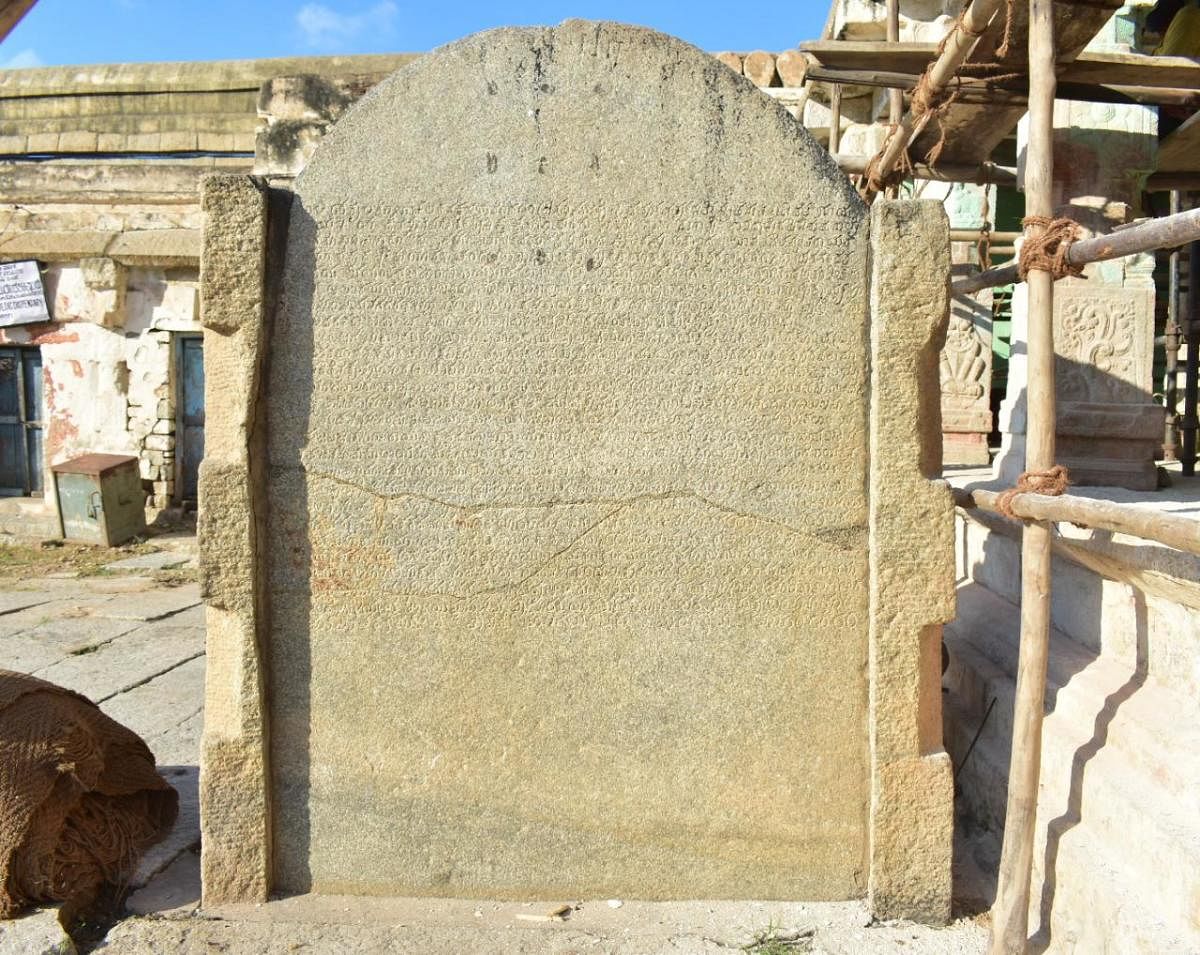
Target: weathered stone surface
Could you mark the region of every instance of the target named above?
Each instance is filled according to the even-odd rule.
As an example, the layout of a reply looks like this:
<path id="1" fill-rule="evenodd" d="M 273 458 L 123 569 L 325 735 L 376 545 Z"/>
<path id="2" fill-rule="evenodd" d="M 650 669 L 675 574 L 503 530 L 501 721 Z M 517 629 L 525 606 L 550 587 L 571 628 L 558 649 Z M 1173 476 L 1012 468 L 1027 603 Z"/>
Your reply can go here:
<path id="1" fill-rule="evenodd" d="M 129 570 L 163 570 L 179 566 L 187 562 L 190 558 L 189 554 L 166 551 L 160 551 L 124 559 L 105 565 L 105 569 L 122 571 Z"/>
<path id="2" fill-rule="evenodd" d="M 736 73 L 740 75 L 742 73 L 743 57 L 740 53 L 724 51 L 714 54 L 716 59 L 723 63 Z"/>
<path id="3" fill-rule="evenodd" d="M 930 386 L 935 380 L 946 333 L 949 269 L 947 219 L 937 202 L 876 203 L 872 208 L 870 503 L 871 632 L 869 662 L 872 797 L 869 890 L 872 909 L 879 918 L 909 917 L 938 923 L 950 918 L 953 781 L 950 762 L 942 748 L 940 676 L 941 624 L 954 619 L 954 513 L 946 486 L 927 480 L 940 473 L 940 396 Z"/>
<path id="4" fill-rule="evenodd" d="M 37 910 L 21 918 L 0 922 L 0 950 L 9 955 L 76 955 L 77 949 L 61 923 L 59 911 L 56 907 Z"/>
<path id="5" fill-rule="evenodd" d="M 706 54 L 649 30 L 573 21 L 555 29 L 499 30 L 452 44 L 384 82 L 337 123 L 296 184 L 266 390 L 270 468 L 256 476 L 243 415 L 218 423 L 221 462 L 206 460 L 202 546 L 210 596 L 209 720 L 217 691 L 244 740 L 271 738 L 270 766 L 227 733 L 205 728 L 205 896 L 259 893 L 259 882 L 234 883 L 243 842 L 268 851 L 260 815 L 233 804 L 270 773 L 274 889 L 535 898 L 562 896 L 850 898 L 865 895 L 869 862 L 912 869 L 878 876 L 886 909 L 937 918 L 947 911 L 949 868 L 936 870 L 951 811 L 943 758 L 923 728 L 936 717 L 936 678 L 928 680 L 930 629 L 945 616 L 951 576 L 896 594 L 950 525 L 948 496 L 930 493 L 922 469 L 937 459 L 936 340 L 946 305 L 945 219 L 911 205 L 880 221 L 920 246 L 905 254 L 889 232 L 877 249 L 898 274 L 871 298 L 887 326 L 869 335 L 867 212 L 824 151 L 780 108 Z M 889 481 L 867 471 L 872 393 L 896 402 L 870 443 L 897 472 Z M 231 568 L 255 568 L 255 542 L 264 541 L 269 623 Z M 888 583 L 868 558 L 872 537 L 905 559 L 905 574 Z M 256 638 L 270 666 L 269 720 L 247 672 L 262 673 Z M 252 404 L 258 387 L 243 375 L 221 399 Z M 895 381 L 869 382 L 869 347 Z M 877 744 L 871 713 L 902 725 Z M 248 292 L 206 283 L 205 294 L 237 300 Z M 872 654 L 885 680 L 867 705 Z M 871 614 L 873 586 L 887 613 Z"/>
<path id="6" fill-rule="evenodd" d="M 41 678 L 81 694 L 98 704 L 118 694 L 131 689 L 172 667 L 204 654 L 204 632 L 195 627 L 177 628 L 161 623 L 154 626 L 141 627 L 98 646 L 90 652 L 66 657 L 39 671 L 37 675 Z"/>
<path id="7" fill-rule="evenodd" d="M 784 86 L 797 88 L 803 86 L 807 72 L 808 62 L 804 54 L 794 48 L 781 52 L 776 58 L 776 69 Z"/>
<path id="8" fill-rule="evenodd" d="M 269 811 L 263 660 L 258 637 L 260 577 L 254 541 L 259 532 L 262 450 L 254 436 L 262 359 L 264 287 L 267 229 L 266 196 L 261 182 L 246 177 L 206 179 L 202 203 L 208 217 L 201 273 L 206 371 L 206 456 L 200 468 L 198 535 L 207 608 L 209 666 L 206 681 L 201 793 L 203 845 L 202 863 L 207 901 L 265 900 L 270 882 Z"/>
<path id="9" fill-rule="evenodd" d="M 96 611 L 96 615 L 115 620 L 157 620 L 168 617 L 201 603 L 200 588 L 194 584 L 186 584 L 180 587 L 149 594 L 135 604 L 131 604 L 118 600 L 108 602 Z"/>
<path id="10" fill-rule="evenodd" d="M 314 955 L 385 952 L 389 955 L 559 955 L 592 951 L 612 955 L 730 955 L 745 951 L 818 952 L 827 955 L 979 955 L 987 951 L 987 929 L 966 918 L 947 928 L 932 928 L 905 922 L 876 923 L 861 902 L 798 903 L 761 901 L 626 902 L 615 911 L 601 900 L 584 902 L 564 921 L 532 922 L 525 920 L 556 908 L 552 903 L 530 907 L 491 900 L 382 899 L 312 896 L 276 900 L 261 906 L 231 906 L 197 915 L 169 909 L 195 900 L 188 893 L 188 876 L 182 860 L 176 866 L 177 883 L 154 893 L 142 892 L 129 901 L 155 917 L 123 920 L 111 930 L 101 951 L 132 955 L 255 955 L 297 952 Z M 796 938 L 796 943 L 767 945 L 755 940 Z"/>
<path id="11" fill-rule="evenodd" d="M 745 56 L 743 63 L 743 74 L 757 86 L 762 87 L 768 87 L 777 85 L 776 66 L 774 54 L 759 50 L 751 52 Z"/>

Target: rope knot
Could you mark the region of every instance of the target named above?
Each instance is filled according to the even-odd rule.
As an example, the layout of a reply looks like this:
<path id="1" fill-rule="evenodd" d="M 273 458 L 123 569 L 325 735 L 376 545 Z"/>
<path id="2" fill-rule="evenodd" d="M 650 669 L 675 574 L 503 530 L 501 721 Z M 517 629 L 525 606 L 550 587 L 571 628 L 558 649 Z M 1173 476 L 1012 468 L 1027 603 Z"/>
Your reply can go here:
<path id="1" fill-rule="evenodd" d="M 1081 236 L 1081 228 L 1071 219 L 1040 216 L 1027 216 L 1022 221 L 1022 226 L 1030 226 L 1041 230 L 1026 238 L 1022 246 L 1018 266 L 1019 280 L 1025 281 L 1030 270 L 1039 270 L 1049 272 L 1055 280 L 1067 277 L 1083 277 L 1085 267 L 1068 262 L 1068 255 L 1071 244 Z"/>
<path id="2" fill-rule="evenodd" d="M 996 509 L 1009 519 L 1020 520 L 1011 507 L 1013 499 L 1019 494 L 1030 493 L 1053 497 L 1063 495 L 1069 485 L 1069 472 L 1065 466 L 1057 465 L 1043 471 L 1027 471 L 1020 474 L 1015 486 L 1001 493 L 996 501 Z"/>

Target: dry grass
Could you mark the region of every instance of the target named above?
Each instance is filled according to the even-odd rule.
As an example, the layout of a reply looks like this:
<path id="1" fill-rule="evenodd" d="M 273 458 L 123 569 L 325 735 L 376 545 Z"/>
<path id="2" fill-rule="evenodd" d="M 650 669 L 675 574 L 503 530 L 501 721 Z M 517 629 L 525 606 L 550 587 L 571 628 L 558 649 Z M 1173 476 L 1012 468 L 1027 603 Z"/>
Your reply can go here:
<path id="1" fill-rule="evenodd" d="M 149 541 L 138 539 L 125 545 L 113 548 L 73 542 L 56 542 L 45 544 L 12 543 L 0 546 L 0 586 L 28 578 L 44 577 L 53 574 L 72 574 L 83 577 L 106 573 L 104 565 L 132 556 L 153 552 L 160 549 Z"/>

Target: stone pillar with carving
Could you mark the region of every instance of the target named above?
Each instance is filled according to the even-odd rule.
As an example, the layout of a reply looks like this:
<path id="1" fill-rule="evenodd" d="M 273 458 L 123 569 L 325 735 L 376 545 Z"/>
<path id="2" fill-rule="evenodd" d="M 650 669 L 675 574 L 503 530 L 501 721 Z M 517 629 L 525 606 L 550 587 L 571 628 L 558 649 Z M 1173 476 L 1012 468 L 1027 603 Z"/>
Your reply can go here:
<path id="1" fill-rule="evenodd" d="M 973 296 L 953 296 L 946 340 L 940 358 L 943 465 L 987 465 L 990 461 L 988 443 L 993 417 L 991 409 L 993 293 L 990 289 Z M 953 230 L 975 231 L 993 227 L 996 198 L 996 187 L 962 183 L 954 184 L 930 181 L 918 183 L 917 189 L 922 198 L 936 198 L 944 203 Z M 973 243 L 959 241 L 950 246 L 955 275 L 967 275 L 975 271 L 971 264 L 977 261 Z"/>
<path id="2" fill-rule="evenodd" d="M 990 461 L 988 443 L 993 417 L 990 405 L 992 366 L 992 290 L 987 290 L 972 296 L 957 295 L 953 296 L 946 340 L 940 359 L 943 465 L 987 465 Z"/>
<path id="3" fill-rule="evenodd" d="M 1154 256 L 1142 254 L 1087 266 L 1085 278 L 1060 280 L 1055 287 L 1055 320 L 1057 405 L 1057 461 L 1070 469 L 1072 483 L 1152 490 L 1158 486 L 1155 458 L 1163 436 L 1164 410 L 1152 398 L 1152 368 L 1155 309 Z M 1060 101 L 1055 104 L 1055 214 L 1075 219 L 1089 235 L 1104 234 L 1138 216 L 1141 176 L 1154 168 L 1157 145 L 1157 113 L 1153 107 Z M 1006 399 L 1001 408 L 1002 450 L 996 461 L 996 477 L 1011 483 L 1024 468 L 1027 301 L 1024 285 L 1017 285 L 1013 300 L 1012 350 Z M 1018 134 L 1022 148 L 1027 136 L 1025 120 Z"/>

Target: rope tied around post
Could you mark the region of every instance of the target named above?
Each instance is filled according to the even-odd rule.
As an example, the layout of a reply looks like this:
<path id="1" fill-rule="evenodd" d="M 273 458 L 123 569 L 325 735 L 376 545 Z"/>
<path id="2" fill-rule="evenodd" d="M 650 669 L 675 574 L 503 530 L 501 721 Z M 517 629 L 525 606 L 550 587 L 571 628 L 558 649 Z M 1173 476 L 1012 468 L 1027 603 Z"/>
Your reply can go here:
<path id="1" fill-rule="evenodd" d="M 1005 59 L 1008 55 L 1012 38 L 1014 15 L 1015 0 L 1006 0 L 1005 25 L 1001 42 L 997 49 L 996 53 L 997 59 L 1001 60 Z"/>
<path id="2" fill-rule="evenodd" d="M 897 165 L 884 175 L 879 175 L 879 166 L 882 153 L 876 154 L 871 160 L 864 171 L 861 181 L 864 186 L 873 193 L 882 193 L 886 188 L 897 187 L 909 176 L 913 173 L 913 164 L 907 148 L 901 151 Z M 885 141 L 900 133 L 901 128 L 899 124 L 890 124 L 889 132 Z"/>
<path id="3" fill-rule="evenodd" d="M 1005 491 L 997 497 L 995 504 L 997 510 L 1006 517 L 1015 520 L 1022 520 L 1012 509 L 1011 505 L 1014 498 L 1020 494 L 1031 493 L 1054 497 L 1063 495 L 1069 485 L 1069 472 L 1065 466 L 1057 465 L 1044 471 L 1027 471 L 1020 474 L 1015 486 Z"/>
<path id="4" fill-rule="evenodd" d="M 1085 266 L 1073 264 L 1068 260 L 1070 245 L 1080 238 L 1082 231 L 1076 222 L 1068 218 L 1055 218 L 1047 216 L 1025 216 L 1021 225 L 1042 230 L 1025 238 L 1019 257 L 1018 276 L 1020 281 L 1025 281 L 1029 271 L 1036 270 L 1048 272 L 1056 280 L 1068 277 L 1083 277 Z"/>
<path id="5" fill-rule="evenodd" d="M 932 167 L 936 166 L 946 146 L 947 134 L 944 123 L 944 114 L 959 100 L 962 90 L 962 77 L 975 73 L 982 74 L 989 85 L 1021 78 L 1021 73 L 1002 73 L 1005 68 L 1001 61 L 1007 56 L 1013 28 L 1014 0 L 1007 0 L 1003 38 L 996 52 L 997 61 L 959 64 L 953 84 L 939 87 L 933 81 L 933 65 L 927 68 L 918 81 L 911 94 L 910 109 L 913 116 L 923 118 L 923 124 L 937 123 L 938 138 L 927 152 L 925 162 Z M 977 40 L 984 36 L 990 27 L 990 23 L 979 29 L 971 29 L 966 19 L 968 7 L 964 6 L 957 18 L 954 30 L 971 39 Z M 943 37 L 937 49 L 937 59 L 944 54 L 954 29 Z"/>

